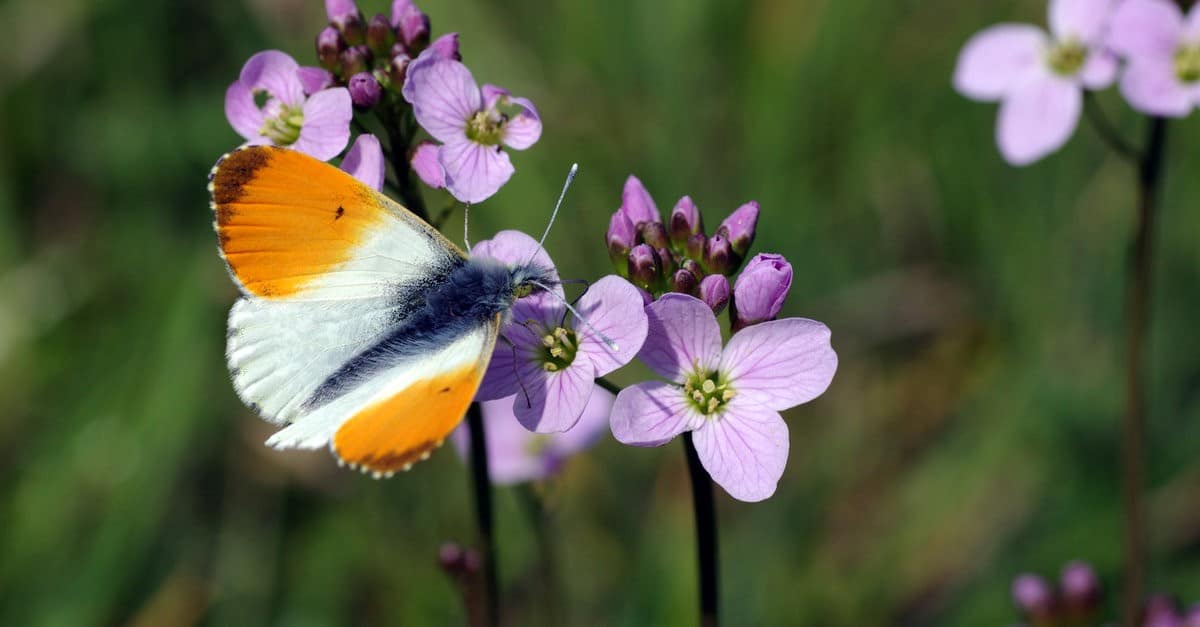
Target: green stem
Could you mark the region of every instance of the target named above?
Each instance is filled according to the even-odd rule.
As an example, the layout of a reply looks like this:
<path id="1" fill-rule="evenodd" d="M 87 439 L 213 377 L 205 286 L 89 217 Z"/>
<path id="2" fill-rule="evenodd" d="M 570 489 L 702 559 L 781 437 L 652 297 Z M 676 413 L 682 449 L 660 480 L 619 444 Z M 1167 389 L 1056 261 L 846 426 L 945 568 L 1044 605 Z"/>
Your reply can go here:
<path id="1" fill-rule="evenodd" d="M 1084 112 L 1090 124 L 1104 142 L 1115 152 L 1122 157 L 1132 162 L 1138 162 L 1142 160 L 1142 153 L 1124 138 L 1108 118 L 1093 94 L 1088 91 L 1084 91 Z"/>
<path id="2" fill-rule="evenodd" d="M 557 567 L 557 555 L 553 525 L 553 520 L 544 500 L 535 488 L 527 484 L 520 487 L 519 493 L 527 512 L 538 549 L 539 571 L 542 588 L 539 595 L 543 601 L 546 613 L 545 624 L 552 625 L 562 625 L 571 624 L 565 619 L 566 613 L 564 607 L 564 593 Z"/>

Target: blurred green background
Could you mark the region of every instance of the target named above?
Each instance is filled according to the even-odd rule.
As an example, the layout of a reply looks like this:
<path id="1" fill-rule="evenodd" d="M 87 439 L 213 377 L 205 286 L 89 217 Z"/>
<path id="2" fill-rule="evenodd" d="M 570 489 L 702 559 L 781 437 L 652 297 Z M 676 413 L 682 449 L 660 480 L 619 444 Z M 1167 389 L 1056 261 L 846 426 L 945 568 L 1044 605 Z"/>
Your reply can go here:
<path id="1" fill-rule="evenodd" d="M 424 1 L 436 33 L 459 31 L 465 60 L 478 78 L 534 99 L 546 128 L 535 148 L 515 156 L 517 176 L 471 216 L 476 240 L 504 227 L 540 231 L 571 161 L 583 169 L 547 246 L 566 276 L 595 278 L 608 270 L 602 235 L 626 175 L 636 172 L 664 208 L 685 192 L 696 200 L 711 225 L 748 198 L 764 207 L 756 250 L 785 252 L 797 273 L 786 313 L 817 318 L 831 326 L 842 365 L 824 397 L 788 413 L 792 456 L 775 498 L 748 505 L 719 494 L 723 616 L 728 625 L 1005 625 L 1016 621 L 1007 592 L 1012 575 L 1028 569 L 1053 576 L 1069 558 L 1091 559 L 1109 586 L 1120 583 L 1119 441 L 1124 271 L 1133 218 L 1133 173 L 1083 126 L 1063 151 L 1025 170 L 1005 166 L 992 143 L 995 106 L 968 102 L 949 88 L 956 52 L 972 33 L 1002 19 L 1044 23 L 1044 2 L 913 0 L 510 2 Z M 274 453 L 260 444 L 271 431 L 234 397 L 223 360 L 225 314 L 236 294 L 215 251 L 204 178 L 215 159 L 241 141 L 223 118 L 223 92 L 253 51 L 279 47 L 307 65 L 325 13 L 317 1 L 8 0 L 0 5 L 0 451 L 0 625 L 441 625 L 465 622 L 457 591 L 435 564 L 441 541 L 474 539 L 467 472 L 449 448 L 390 482 L 338 470 L 325 451 Z M 607 439 L 542 488 L 550 505 L 571 625 L 695 625 L 693 530 L 682 446 L 634 450 Z M 1149 456 L 1153 588 L 1200 600 L 1200 359 L 1200 265 L 1196 119 L 1172 124 L 1155 275 Z M 542 603 L 534 538 L 513 490 L 497 493 L 502 582 L 511 625 L 539 624 Z M 1111 90 L 1100 98 L 1127 135 L 1141 135 L 1142 123 Z M 361 2 L 367 14 L 386 9 L 383 0 Z"/>

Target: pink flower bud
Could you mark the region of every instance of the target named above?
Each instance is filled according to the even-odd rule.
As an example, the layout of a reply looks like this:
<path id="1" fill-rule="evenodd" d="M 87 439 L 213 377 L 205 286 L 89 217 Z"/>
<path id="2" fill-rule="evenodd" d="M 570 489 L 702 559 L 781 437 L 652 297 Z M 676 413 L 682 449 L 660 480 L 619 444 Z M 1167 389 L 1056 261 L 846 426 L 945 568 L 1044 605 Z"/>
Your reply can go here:
<path id="1" fill-rule="evenodd" d="M 681 268 L 674 272 L 671 278 L 670 291 L 696 296 L 698 293 L 699 281 L 695 275 L 687 269 Z"/>
<path id="2" fill-rule="evenodd" d="M 736 280 L 733 291 L 734 320 L 732 325 L 735 332 L 750 325 L 775 319 L 781 310 L 791 285 L 793 274 L 792 267 L 782 255 L 764 253 L 755 256 L 746 266 Z"/>
<path id="3" fill-rule="evenodd" d="M 372 108 L 380 101 L 382 94 L 382 87 L 376 78 L 370 72 L 359 72 L 350 78 L 347 85 L 354 106 L 364 110 Z"/>
<path id="4" fill-rule="evenodd" d="M 634 227 L 621 211 L 616 211 L 610 219 L 610 225 L 606 233 L 606 241 L 610 259 L 617 268 L 618 273 L 627 276 L 627 260 L 630 251 L 635 244 L 636 234 Z"/>
<path id="5" fill-rule="evenodd" d="M 671 213 L 669 224 L 669 235 L 672 243 L 678 246 L 684 246 L 691 236 L 702 233 L 703 229 L 702 220 L 699 210 L 690 197 L 684 196 L 677 203 Z"/>
<path id="6" fill-rule="evenodd" d="M 655 203 L 641 182 L 635 176 L 631 175 L 626 180 L 622 194 L 622 202 L 620 211 L 636 226 L 640 228 L 642 224 L 653 223 L 662 223 Z"/>
<path id="7" fill-rule="evenodd" d="M 1012 596 L 1014 603 L 1023 614 L 1036 619 L 1044 619 L 1054 615 L 1056 602 L 1054 596 L 1054 591 L 1046 580 L 1038 575 L 1030 574 L 1023 574 L 1015 578 L 1012 584 Z"/>
<path id="8" fill-rule="evenodd" d="M 393 20 L 404 44 L 409 50 L 411 54 L 415 54 L 426 48 L 430 41 L 430 21 L 427 15 L 410 2 L 398 2 L 393 5 Z M 399 7 L 398 13 L 396 7 L 402 3 L 406 6 Z"/>
<path id="9" fill-rule="evenodd" d="M 1079 615 L 1085 615 L 1096 608 L 1100 604 L 1102 597 L 1102 589 L 1100 581 L 1094 570 L 1088 563 L 1081 561 L 1072 561 L 1065 566 L 1060 577 L 1060 588 L 1064 602 L 1070 612 Z"/>
<path id="10" fill-rule="evenodd" d="M 717 229 L 717 233 L 721 234 L 728 238 L 733 251 L 740 257 L 744 257 L 754 240 L 759 212 L 759 206 L 757 202 L 751 201 L 742 205 L 725 219 Z"/>
<path id="11" fill-rule="evenodd" d="M 658 249 L 666 249 L 670 244 L 666 228 L 661 222 L 643 222 L 638 225 L 638 230 L 642 241 Z"/>
<path id="12" fill-rule="evenodd" d="M 708 239 L 706 243 L 703 262 L 707 271 L 711 273 L 722 274 L 731 273 L 736 267 L 734 255 L 727 238 L 719 233 Z"/>
<path id="13" fill-rule="evenodd" d="M 728 280 L 724 275 L 717 274 L 713 274 L 704 277 L 701 281 L 699 287 L 699 298 L 712 309 L 715 314 L 720 314 L 729 302 L 731 292 Z"/>
<path id="14" fill-rule="evenodd" d="M 341 75 L 344 77 L 350 77 L 360 72 L 364 72 L 368 70 L 372 56 L 368 48 L 364 45 L 358 45 L 345 49 L 341 55 Z"/>
<path id="15" fill-rule="evenodd" d="M 319 33 L 316 40 L 316 48 L 318 60 L 321 67 L 332 72 L 339 71 L 341 66 L 341 53 L 347 47 L 340 32 L 334 26 L 328 26 Z"/>
<path id="16" fill-rule="evenodd" d="M 647 244 L 639 244 L 633 248 L 629 254 L 627 272 L 630 279 L 634 284 L 652 293 L 657 292 L 660 286 L 661 270 L 661 261 L 653 247 Z"/>
<path id="17" fill-rule="evenodd" d="M 392 57 L 387 73 L 389 80 L 389 88 L 397 92 L 400 92 L 406 79 L 407 69 L 411 62 L 411 58 L 406 54 L 399 54 Z"/>
<path id="18" fill-rule="evenodd" d="M 395 40 L 395 32 L 387 17 L 382 14 L 376 14 L 367 23 L 365 36 L 366 44 L 375 55 L 382 57 L 387 55 Z"/>

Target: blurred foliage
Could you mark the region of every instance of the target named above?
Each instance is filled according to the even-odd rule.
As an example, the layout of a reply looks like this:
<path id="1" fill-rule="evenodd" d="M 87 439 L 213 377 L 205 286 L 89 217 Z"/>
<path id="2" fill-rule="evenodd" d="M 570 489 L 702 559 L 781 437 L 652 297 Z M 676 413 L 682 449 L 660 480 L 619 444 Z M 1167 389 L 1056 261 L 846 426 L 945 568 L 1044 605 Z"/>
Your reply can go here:
<path id="1" fill-rule="evenodd" d="M 540 231 L 568 165 L 579 161 L 583 170 L 547 246 L 567 276 L 595 277 L 607 271 L 602 235 L 626 174 L 637 173 L 664 208 L 686 192 L 713 223 L 747 198 L 764 207 L 757 250 L 785 252 L 797 269 L 787 313 L 818 318 L 832 327 L 842 365 L 824 398 L 789 412 L 792 456 L 776 497 L 753 506 L 719 496 L 724 617 L 729 625 L 999 625 L 1014 622 L 1007 584 L 1021 570 L 1052 572 L 1071 557 L 1092 560 L 1110 586 L 1120 581 L 1119 438 L 1124 271 L 1133 213 L 1132 172 L 1083 126 L 1065 150 L 1026 170 L 1003 165 L 992 143 L 995 106 L 970 103 L 952 92 L 949 79 L 958 50 L 970 33 L 1001 20 L 1043 22 L 1042 1 L 969 3 L 952 0 L 548 3 L 426 0 L 436 32 L 460 31 L 465 59 L 480 80 L 500 84 L 537 102 L 547 129 L 537 147 L 515 156 L 517 176 L 471 216 L 476 240 L 504 227 Z M 223 116 L 223 91 L 252 52 L 275 46 L 307 63 L 324 13 L 318 1 L 7 0 L 0 10 L 0 303 L 0 625 L 442 625 L 465 620 L 456 590 L 435 565 L 440 542 L 474 538 L 467 474 L 449 450 L 388 482 L 338 470 L 326 453 L 276 453 L 260 445 L 271 430 L 237 402 L 223 364 L 224 314 L 236 295 L 214 250 L 204 178 L 216 158 L 239 142 Z M 572 625 L 694 625 L 696 620 L 690 505 L 681 446 L 634 450 L 607 440 L 542 489 L 550 504 Z M 1200 599 L 1200 350 L 1195 313 L 1200 304 L 1197 120 L 1172 123 L 1155 281 L 1150 437 L 1154 588 Z M 498 490 L 502 577 L 511 625 L 537 624 L 543 609 L 534 538 L 514 491 Z M 1100 100 L 1131 137 L 1143 126 L 1111 90 Z"/>

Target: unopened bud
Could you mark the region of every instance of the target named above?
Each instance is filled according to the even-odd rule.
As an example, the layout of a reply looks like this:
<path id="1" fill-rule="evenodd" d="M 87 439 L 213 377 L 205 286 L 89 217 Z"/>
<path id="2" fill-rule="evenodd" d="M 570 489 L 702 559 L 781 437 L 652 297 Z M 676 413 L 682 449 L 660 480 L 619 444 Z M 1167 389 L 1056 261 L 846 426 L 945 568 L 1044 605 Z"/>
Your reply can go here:
<path id="1" fill-rule="evenodd" d="M 657 249 L 661 249 L 668 248 L 670 244 L 666 228 L 661 222 L 643 222 L 637 226 L 643 242 L 649 244 Z"/>
<path id="2" fill-rule="evenodd" d="M 427 15 L 410 2 L 401 7 L 396 11 L 395 5 L 393 11 L 393 17 L 397 29 L 403 42 L 412 54 L 416 54 L 428 46 L 430 41 L 430 21 Z"/>
<path id="3" fill-rule="evenodd" d="M 375 14 L 368 22 L 366 28 L 366 44 L 375 55 L 382 57 L 386 56 L 395 41 L 395 33 L 390 22 L 384 14 Z"/>
<path id="4" fill-rule="evenodd" d="M 671 278 L 670 291 L 696 296 L 698 294 L 699 282 L 695 274 L 686 269 L 681 268 L 675 271 Z"/>
<path id="5" fill-rule="evenodd" d="M 742 205 L 725 219 L 716 231 L 729 239 L 732 249 L 740 259 L 745 256 L 754 240 L 759 212 L 759 206 L 757 202 L 751 201 Z"/>
<path id="6" fill-rule="evenodd" d="M 1088 563 L 1081 561 L 1072 561 L 1065 566 L 1060 577 L 1060 588 L 1064 603 L 1069 611 L 1076 617 L 1082 617 L 1089 614 L 1099 606 L 1102 598 L 1102 589 L 1100 580 L 1094 570 Z"/>
<path id="7" fill-rule="evenodd" d="M 661 267 L 658 255 L 652 247 L 647 244 L 639 244 L 631 249 L 628 259 L 628 276 L 634 284 L 652 293 L 658 292 L 660 285 Z"/>
<path id="8" fill-rule="evenodd" d="M 1143 606 L 1142 617 L 1139 627 L 1180 627 L 1182 618 L 1178 601 L 1171 596 L 1159 594 L 1150 597 Z"/>
<path id="9" fill-rule="evenodd" d="M 341 53 L 346 47 L 344 39 L 338 30 L 332 26 L 328 26 L 318 34 L 316 41 L 316 50 L 319 63 L 322 68 L 335 73 L 341 69 Z"/>
<path id="10" fill-rule="evenodd" d="M 661 221 L 656 205 L 640 180 L 631 174 L 627 179 L 623 188 L 621 210 L 632 223 L 639 228 L 648 223 L 660 223 Z M 663 238 L 664 246 L 666 239 L 664 229 Z"/>
<path id="11" fill-rule="evenodd" d="M 716 314 L 720 314 L 725 308 L 730 300 L 731 290 L 727 277 L 720 274 L 713 274 L 704 277 L 699 283 L 699 298 L 705 302 Z"/>
<path id="12" fill-rule="evenodd" d="M 727 239 L 719 233 L 708 239 L 703 261 L 705 268 L 709 273 L 720 274 L 727 274 L 735 269 L 734 254 Z"/>
<path id="13" fill-rule="evenodd" d="M 684 196 L 677 203 L 672 211 L 669 222 L 669 234 L 671 242 L 676 246 L 681 248 L 685 246 L 691 236 L 701 234 L 703 230 L 701 215 L 697 207 L 690 197 Z"/>
<path id="14" fill-rule="evenodd" d="M 350 78 L 347 85 L 354 106 L 364 110 L 373 108 L 380 100 L 382 96 L 382 88 L 378 80 L 370 72 L 359 72 Z"/>
<path id="15" fill-rule="evenodd" d="M 706 244 L 707 246 L 707 237 L 702 233 L 697 233 L 688 237 L 685 247 L 685 252 L 687 257 L 698 261 L 704 259 Z"/>
<path id="16" fill-rule="evenodd" d="M 1012 596 L 1014 603 L 1021 612 L 1027 616 L 1036 620 L 1044 620 L 1053 616 L 1055 611 L 1055 604 L 1054 591 L 1046 580 L 1038 575 L 1028 574 L 1021 574 L 1012 582 Z"/>
<path id="17" fill-rule="evenodd" d="M 658 256 L 660 261 L 660 271 L 661 275 L 664 279 L 668 278 L 674 273 L 677 268 L 676 262 L 670 250 L 666 248 L 659 248 L 655 251 Z"/>
<path id="18" fill-rule="evenodd" d="M 609 228 L 606 233 L 606 242 L 610 259 L 621 276 L 628 276 L 628 256 L 635 243 L 636 235 L 634 227 L 621 211 L 617 211 L 611 216 Z"/>
<path id="19" fill-rule="evenodd" d="M 732 327 L 735 332 L 747 326 L 775 319 L 780 312 L 790 289 L 793 277 L 792 267 L 782 255 L 763 253 L 754 257 L 739 275 L 734 285 L 733 292 L 734 317 Z"/>
<path id="20" fill-rule="evenodd" d="M 348 45 L 352 46 L 365 44 L 366 24 L 361 14 L 357 12 L 338 25 L 340 30 Z"/>
<path id="21" fill-rule="evenodd" d="M 387 72 L 389 80 L 389 87 L 398 93 L 402 88 L 406 79 L 407 68 L 411 62 L 411 58 L 405 54 L 400 54 L 392 57 Z"/>
<path id="22" fill-rule="evenodd" d="M 344 77 L 350 77 L 354 75 L 368 70 L 371 60 L 371 54 L 369 49 L 364 45 L 358 45 L 345 49 L 341 55 L 341 75 Z"/>

